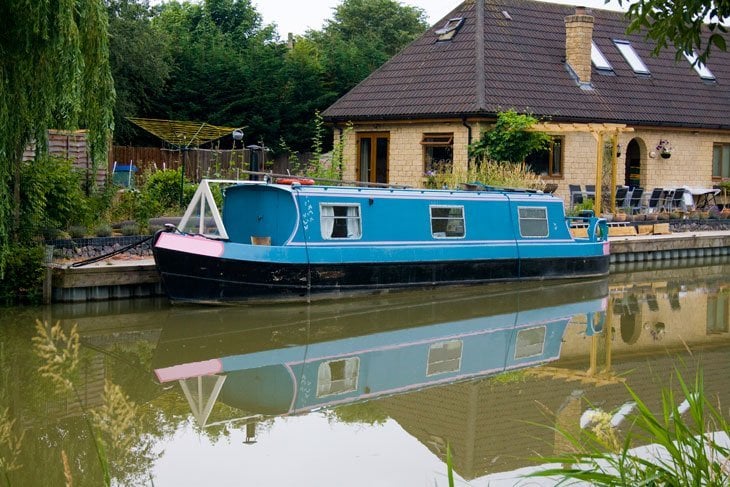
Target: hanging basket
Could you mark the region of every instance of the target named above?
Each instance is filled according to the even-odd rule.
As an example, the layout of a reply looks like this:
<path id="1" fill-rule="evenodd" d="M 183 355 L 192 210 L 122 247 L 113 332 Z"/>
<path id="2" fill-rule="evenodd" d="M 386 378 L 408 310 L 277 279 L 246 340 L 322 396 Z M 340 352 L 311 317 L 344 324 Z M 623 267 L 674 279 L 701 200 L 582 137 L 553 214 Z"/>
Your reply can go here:
<path id="1" fill-rule="evenodd" d="M 661 153 L 660 154 L 661 158 L 665 159 L 669 159 L 671 157 L 671 153 L 663 152 Z"/>

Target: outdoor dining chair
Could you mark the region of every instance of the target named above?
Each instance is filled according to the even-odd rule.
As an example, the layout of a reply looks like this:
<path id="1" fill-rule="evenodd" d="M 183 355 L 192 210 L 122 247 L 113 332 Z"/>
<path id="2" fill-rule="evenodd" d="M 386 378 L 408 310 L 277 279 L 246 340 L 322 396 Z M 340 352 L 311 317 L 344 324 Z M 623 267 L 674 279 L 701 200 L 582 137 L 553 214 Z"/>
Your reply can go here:
<path id="1" fill-rule="evenodd" d="M 684 200 L 684 195 L 687 189 L 683 188 L 678 188 L 674 190 L 673 195 L 671 201 L 671 209 L 675 210 L 686 211 L 686 206 Z"/>
<path id="2" fill-rule="evenodd" d="M 641 206 L 641 199 L 643 195 L 644 189 L 640 187 L 635 187 L 632 192 L 630 198 L 629 207 L 632 213 L 639 213 Z"/>
<path id="3" fill-rule="evenodd" d="M 570 184 L 567 186 L 569 187 L 570 201 L 571 206 L 578 204 L 583 204 L 583 199 L 582 190 L 580 185 Z"/>
<path id="4" fill-rule="evenodd" d="M 649 198 L 648 204 L 646 210 L 650 213 L 655 212 L 663 208 L 661 201 L 662 196 L 664 192 L 663 188 L 657 187 L 658 188 L 653 188 L 652 192 Z"/>
<path id="5" fill-rule="evenodd" d="M 625 200 L 628 193 L 628 188 L 626 187 L 619 187 L 616 189 L 615 200 L 615 204 L 616 208 L 620 208 L 625 206 Z"/>

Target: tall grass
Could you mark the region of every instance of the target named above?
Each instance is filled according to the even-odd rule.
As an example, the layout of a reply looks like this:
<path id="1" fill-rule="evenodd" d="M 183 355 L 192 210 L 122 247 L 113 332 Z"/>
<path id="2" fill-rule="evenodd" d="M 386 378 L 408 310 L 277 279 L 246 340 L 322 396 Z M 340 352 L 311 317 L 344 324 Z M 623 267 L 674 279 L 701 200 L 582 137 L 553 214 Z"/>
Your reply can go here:
<path id="1" fill-rule="evenodd" d="M 599 418 L 598 423 L 604 425 L 574 433 L 556 427 L 552 428 L 565 438 L 575 452 L 552 457 L 542 457 L 541 461 L 559 464 L 563 467 L 542 470 L 531 475 L 558 477 L 564 480 L 576 480 L 599 486 L 730 486 L 730 448 L 719 439 L 729 433 L 728 425 L 719 408 L 710 403 L 705 394 L 701 370 L 690 387 L 678 372 L 677 375 L 682 394 L 679 398 L 668 388 L 662 391 L 661 412 L 655 414 L 639 396 L 627 385 L 628 391 L 636 405 L 632 424 L 623 441 L 619 441 L 615 427 Z M 639 443 L 647 447 L 633 447 Z"/>
<path id="2" fill-rule="evenodd" d="M 426 187 L 458 189 L 462 183 L 471 183 L 475 182 L 492 186 L 516 188 L 544 189 L 545 183 L 523 163 L 499 162 L 487 161 L 466 170 L 456 168 L 433 171 L 426 174 Z"/>

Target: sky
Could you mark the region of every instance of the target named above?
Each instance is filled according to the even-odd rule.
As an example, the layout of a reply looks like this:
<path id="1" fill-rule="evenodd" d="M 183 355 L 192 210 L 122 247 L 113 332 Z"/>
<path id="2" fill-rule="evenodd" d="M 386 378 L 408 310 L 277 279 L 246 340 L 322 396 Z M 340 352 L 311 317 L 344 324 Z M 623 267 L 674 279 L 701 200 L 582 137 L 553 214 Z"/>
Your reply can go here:
<path id="1" fill-rule="evenodd" d="M 331 19 L 333 15 L 333 8 L 340 4 L 342 0 L 252 0 L 257 10 L 262 16 L 265 24 L 276 23 L 281 38 L 285 39 L 290 32 L 296 35 L 304 34 L 307 29 L 320 30 L 326 19 Z M 400 4 L 421 7 L 426 11 L 429 25 L 433 25 L 461 3 L 461 0 L 400 0 Z M 620 10 L 617 0 L 613 0 L 606 6 L 602 0 L 553 0 L 553 3 L 559 3 L 614 10 Z"/>

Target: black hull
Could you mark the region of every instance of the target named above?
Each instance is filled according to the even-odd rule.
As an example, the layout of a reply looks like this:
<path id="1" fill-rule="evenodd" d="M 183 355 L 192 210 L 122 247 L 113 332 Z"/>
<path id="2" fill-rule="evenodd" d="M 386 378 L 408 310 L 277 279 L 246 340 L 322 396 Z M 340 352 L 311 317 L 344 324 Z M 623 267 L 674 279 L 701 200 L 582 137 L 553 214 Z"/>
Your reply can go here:
<path id="1" fill-rule="evenodd" d="M 607 276 L 609 268 L 609 256 L 552 259 L 516 260 L 493 260 L 473 261 L 312 265 L 300 264 L 292 265 L 230 260 L 193 254 L 154 247 L 154 256 L 163 284 L 170 299 L 178 301 L 221 303 L 255 300 L 297 300 L 386 290 L 509 281 L 578 278 Z"/>

